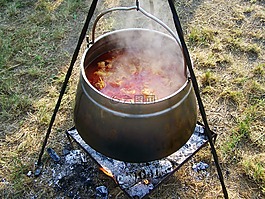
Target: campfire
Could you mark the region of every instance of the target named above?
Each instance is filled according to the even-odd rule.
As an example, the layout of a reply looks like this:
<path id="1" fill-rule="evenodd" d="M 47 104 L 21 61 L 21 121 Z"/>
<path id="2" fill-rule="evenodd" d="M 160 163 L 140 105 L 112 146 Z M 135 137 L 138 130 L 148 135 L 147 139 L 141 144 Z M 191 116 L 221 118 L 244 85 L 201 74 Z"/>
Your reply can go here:
<path id="1" fill-rule="evenodd" d="M 68 130 L 67 134 L 84 149 L 95 162 L 99 165 L 99 169 L 105 174 L 114 180 L 127 195 L 131 198 L 142 198 L 149 194 L 162 182 L 169 176 L 173 174 L 177 170 L 202 147 L 207 143 L 207 139 L 204 132 L 204 127 L 198 123 L 195 128 L 194 132 L 186 144 L 177 151 L 167 157 L 154 161 L 143 163 L 130 163 L 113 159 L 103 155 L 90 147 L 80 136 L 77 130 L 74 128 Z"/>

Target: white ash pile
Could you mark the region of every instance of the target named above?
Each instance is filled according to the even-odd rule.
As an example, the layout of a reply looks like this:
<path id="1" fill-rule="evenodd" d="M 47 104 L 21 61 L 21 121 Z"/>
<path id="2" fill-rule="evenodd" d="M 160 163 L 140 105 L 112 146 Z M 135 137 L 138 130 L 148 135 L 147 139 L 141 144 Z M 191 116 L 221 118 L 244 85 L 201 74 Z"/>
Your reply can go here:
<path id="1" fill-rule="evenodd" d="M 66 147 L 63 151 L 62 156 L 59 156 L 53 149 L 49 148 L 47 150 L 54 163 L 50 168 L 51 169 L 52 177 L 49 182 L 50 186 L 54 187 L 58 194 L 63 197 L 76 198 L 95 198 L 108 199 L 108 191 L 106 187 L 102 185 L 98 185 L 98 168 L 84 152 L 80 150 L 76 150 Z"/>
<path id="2" fill-rule="evenodd" d="M 78 133 L 76 129 L 70 129 L 67 133 L 102 167 L 101 170 L 107 175 L 113 178 L 116 183 L 132 198 L 142 198 L 148 194 L 160 183 L 168 176 L 172 174 L 175 171 L 186 161 L 202 147 L 207 141 L 207 139 L 204 133 L 204 129 L 201 125 L 196 125 L 195 131 L 191 137 L 185 145 L 177 151 L 171 155 L 163 159 L 146 163 L 129 163 L 112 159 L 105 156 L 91 148 L 90 146 L 85 143 Z"/>

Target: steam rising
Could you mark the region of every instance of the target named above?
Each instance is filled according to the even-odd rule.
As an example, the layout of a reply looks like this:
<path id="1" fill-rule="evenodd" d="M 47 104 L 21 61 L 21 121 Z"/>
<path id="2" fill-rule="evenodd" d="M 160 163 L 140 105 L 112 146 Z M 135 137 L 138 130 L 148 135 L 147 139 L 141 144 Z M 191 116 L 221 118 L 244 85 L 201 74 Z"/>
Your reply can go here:
<path id="1" fill-rule="evenodd" d="M 179 45 L 175 40 L 162 26 L 148 18 L 138 11 L 134 10 L 130 11 L 116 11 L 115 13 L 111 13 L 111 17 L 114 21 L 111 28 L 117 30 L 123 29 L 138 28 L 148 29 L 152 31 L 129 31 L 124 34 L 119 34 L 119 38 L 117 40 L 116 35 L 109 40 L 115 41 L 115 45 L 111 44 L 113 48 L 122 48 L 131 49 L 130 52 L 134 54 L 133 50 L 135 50 L 135 57 L 139 56 L 139 50 L 141 53 L 141 57 L 137 57 L 144 63 L 139 63 L 144 67 L 150 67 L 154 74 L 160 73 L 162 76 L 166 76 L 169 81 L 167 82 L 160 82 L 152 81 L 152 85 L 149 86 L 156 88 L 164 84 L 169 87 L 170 93 L 166 94 L 169 95 L 176 91 L 185 83 L 187 78 L 182 51 Z M 166 1 L 150 0 L 143 1 L 140 1 L 140 6 L 148 12 L 152 14 L 164 22 L 167 26 L 171 27 L 173 26 L 172 17 L 170 14 L 170 10 Z M 135 5 L 135 1 L 120 1 L 112 4 L 111 7 L 130 6 Z M 126 60 L 125 56 L 122 61 L 124 66 L 128 67 L 123 70 L 130 70 L 129 66 L 125 64 L 130 62 L 130 60 Z M 143 58 L 148 58 L 148 64 L 143 62 L 147 61 Z M 166 35 L 161 36 L 160 32 Z M 159 31 L 160 33 L 155 32 L 153 30 Z"/>
<path id="2" fill-rule="evenodd" d="M 128 49 L 135 49 L 135 58 L 139 58 L 141 67 L 147 67 L 151 68 L 153 74 L 159 74 L 162 76 L 166 77 L 167 82 L 158 82 L 152 81 L 152 85 L 148 85 L 154 88 L 160 87 L 163 88 L 161 84 L 162 84 L 171 88 L 166 90 L 170 90 L 171 93 L 167 93 L 167 95 L 171 94 L 176 91 L 185 83 L 186 77 L 184 73 L 184 63 L 182 53 L 180 48 L 175 40 L 165 35 L 158 34 L 157 32 L 149 31 L 135 31 L 126 33 L 119 41 L 119 45 L 124 47 Z M 123 60 L 125 67 L 126 63 L 130 63 L 131 62 L 124 57 Z M 140 50 L 141 54 L 138 54 Z"/>
<path id="3" fill-rule="evenodd" d="M 158 24 L 148 18 L 138 11 L 133 10 L 131 11 L 117 11 L 107 14 L 101 21 L 104 28 L 99 29 L 110 29 L 107 31 L 130 28 L 147 28 L 153 30 L 157 30 L 164 33 L 168 34 L 168 32 Z M 155 0 L 139 0 L 140 6 L 142 8 L 162 21 L 173 30 L 175 30 L 174 24 L 171 12 L 167 1 Z M 135 6 L 135 0 L 109 0 L 107 1 L 99 1 L 98 6 L 99 10 L 98 11 L 99 13 L 107 9 L 117 7 L 128 7 Z"/>

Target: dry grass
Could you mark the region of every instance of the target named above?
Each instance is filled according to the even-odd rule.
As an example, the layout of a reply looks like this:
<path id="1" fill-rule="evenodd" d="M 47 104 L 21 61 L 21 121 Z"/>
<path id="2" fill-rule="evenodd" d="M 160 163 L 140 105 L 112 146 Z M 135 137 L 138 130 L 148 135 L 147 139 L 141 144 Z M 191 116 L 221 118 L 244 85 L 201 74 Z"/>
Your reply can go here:
<path id="1" fill-rule="evenodd" d="M 216 145 L 230 198 L 263 198 L 265 193 L 265 161 L 265 135 L 265 77 L 265 4 L 263 0 L 202 0 L 196 1 L 176 1 L 177 9 L 179 13 L 184 31 L 186 40 L 193 60 L 210 126 L 219 134 Z M 44 135 L 69 63 L 91 1 L 79 0 L 40 0 L 36 1 L 30 0 L 0 0 L 0 108 L 1 112 L 0 143 L 1 156 L 0 161 L 0 198 L 28 198 L 33 195 L 39 198 L 56 198 L 55 190 L 41 182 L 44 180 L 26 177 L 27 172 L 34 169 L 34 163 L 37 159 Z M 151 194 L 150 198 L 222 198 L 222 192 L 210 151 L 207 147 L 201 151 L 164 184 Z M 73 125 L 72 116 L 74 101 L 74 96 L 79 72 L 77 63 L 64 98 L 50 138 L 48 145 L 59 150 L 67 141 L 62 132 Z M 191 168 L 192 164 L 199 161 L 204 161 L 210 165 L 207 176 L 203 173 L 195 173 Z M 105 18 L 99 25 L 99 34 L 103 31 L 114 28 L 117 24 L 115 20 Z M 105 181 L 109 186 L 112 197 L 123 198 L 123 194 L 110 181 Z M 109 0 L 99 3 L 99 8 L 113 7 L 120 2 Z M 166 13 L 155 13 L 167 22 L 170 15 Z M 50 162 L 46 153 L 42 161 L 47 168 Z M 156 9 L 161 12 L 163 6 Z M 131 5 L 127 0 L 125 5 Z"/>

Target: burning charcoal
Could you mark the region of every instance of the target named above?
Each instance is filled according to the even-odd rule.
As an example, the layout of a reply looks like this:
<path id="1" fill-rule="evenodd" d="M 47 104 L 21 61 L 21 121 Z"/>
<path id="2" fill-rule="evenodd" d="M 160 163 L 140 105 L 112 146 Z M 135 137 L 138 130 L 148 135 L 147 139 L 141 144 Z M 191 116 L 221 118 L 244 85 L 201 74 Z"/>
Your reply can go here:
<path id="1" fill-rule="evenodd" d="M 204 127 L 197 125 L 194 133 L 187 143 L 177 151 L 166 158 L 146 163 L 131 163 L 115 160 L 105 156 L 91 148 L 80 136 L 76 130 L 67 131 L 85 150 L 89 154 L 93 157 L 97 163 L 108 172 L 104 174 L 111 174 L 114 179 L 129 196 L 133 198 L 142 198 L 158 185 L 158 184 L 162 182 L 163 178 L 167 176 L 188 158 L 192 156 L 197 149 L 202 145 L 208 141 L 204 134 Z M 60 167 L 62 176 L 73 175 L 82 181 L 82 186 L 88 186 L 88 188 L 95 187 L 92 176 L 93 174 L 88 167 L 84 174 L 78 169 L 78 165 L 81 166 L 88 160 L 88 156 L 84 156 L 80 150 L 70 150 L 70 153 L 61 158 L 65 158 L 64 164 L 66 164 L 68 169 L 61 169 L 62 165 L 56 164 Z M 199 177 L 208 175 L 206 169 L 210 166 L 204 162 L 200 162 L 193 165 L 192 169 L 197 172 L 202 171 L 198 175 Z M 98 199 L 103 199 L 108 198 L 108 189 L 104 186 L 99 186 L 92 194 Z M 56 179 L 60 178 L 57 174 Z M 89 175 L 85 175 L 86 173 L 90 173 Z M 71 166 L 73 170 L 69 169 Z"/>
<path id="2" fill-rule="evenodd" d="M 104 186 L 98 186 L 100 187 L 96 187 L 96 193 L 97 199 L 108 199 L 108 191 L 106 187 Z"/>
<path id="3" fill-rule="evenodd" d="M 196 145 L 198 147 L 202 146 L 205 142 L 206 141 L 201 140 L 197 142 Z"/>
<path id="4" fill-rule="evenodd" d="M 93 185 L 93 182 L 91 178 L 87 178 L 84 182 L 85 187 L 86 186 L 90 186 Z"/>
<path id="5" fill-rule="evenodd" d="M 37 176 L 39 176 L 41 172 L 41 168 L 37 168 L 35 171 L 34 175 Z"/>
<path id="6" fill-rule="evenodd" d="M 200 125 L 196 125 L 195 130 L 195 132 L 200 134 L 204 134 L 204 127 Z"/>
<path id="7" fill-rule="evenodd" d="M 50 156 L 53 160 L 55 162 L 59 162 L 60 161 L 60 157 L 53 149 L 49 148 L 48 147 L 47 151 Z"/>
<path id="8" fill-rule="evenodd" d="M 201 171 L 202 170 L 206 170 L 209 166 L 209 165 L 203 162 L 199 162 L 199 163 L 193 165 L 192 168 L 195 172 Z"/>
<path id="9" fill-rule="evenodd" d="M 67 191 L 67 196 L 71 198 L 75 198 L 75 192 L 71 191 L 69 191 L 68 193 Z"/>

